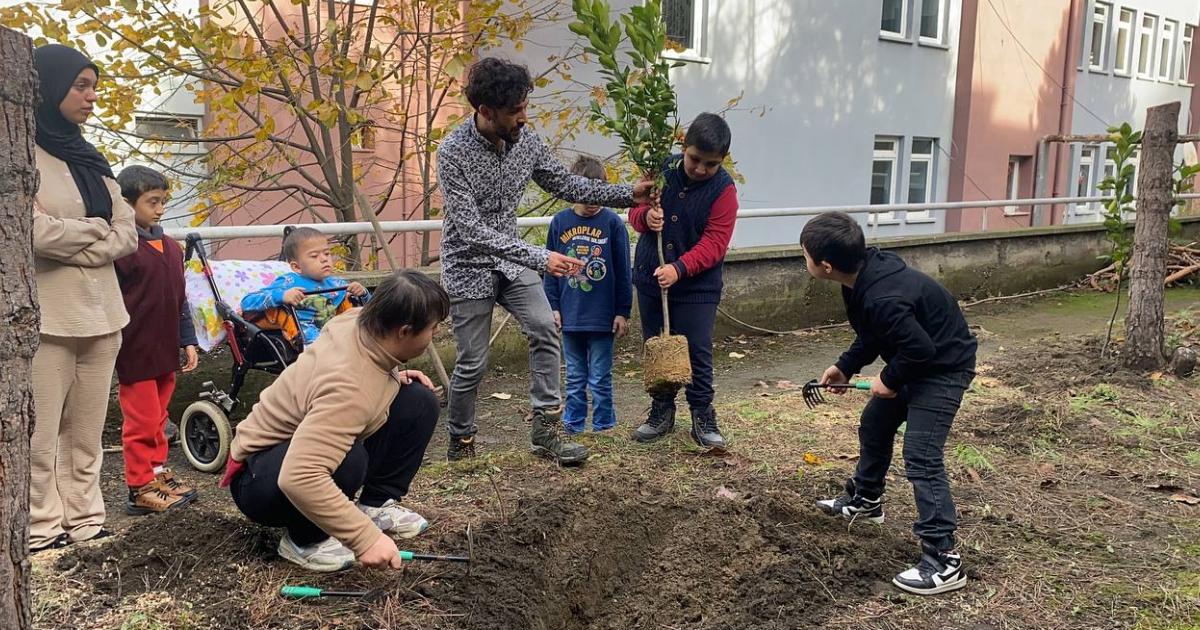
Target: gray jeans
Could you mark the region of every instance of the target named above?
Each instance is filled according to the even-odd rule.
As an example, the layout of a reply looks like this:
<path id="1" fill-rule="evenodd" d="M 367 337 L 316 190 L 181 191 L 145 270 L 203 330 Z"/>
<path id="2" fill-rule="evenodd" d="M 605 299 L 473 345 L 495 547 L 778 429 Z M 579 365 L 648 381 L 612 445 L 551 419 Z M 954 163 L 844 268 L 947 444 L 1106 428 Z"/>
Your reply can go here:
<path id="1" fill-rule="evenodd" d="M 476 434 L 476 404 L 478 387 L 487 369 L 493 308 L 497 303 L 514 316 L 530 345 L 530 401 L 533 409 L 556 409 L 561 406 L 561 346 L 552 311 L 545 294 L 541 278 L 532 270 L 524 270 L 517 279 L 510 281 L 500 274 L 494 272 L 495 299 L 457 299 L 452 301 L 451 316 L 458 354 L 451 381 L 448 420 L 449 433 L 456 438 Z"/>

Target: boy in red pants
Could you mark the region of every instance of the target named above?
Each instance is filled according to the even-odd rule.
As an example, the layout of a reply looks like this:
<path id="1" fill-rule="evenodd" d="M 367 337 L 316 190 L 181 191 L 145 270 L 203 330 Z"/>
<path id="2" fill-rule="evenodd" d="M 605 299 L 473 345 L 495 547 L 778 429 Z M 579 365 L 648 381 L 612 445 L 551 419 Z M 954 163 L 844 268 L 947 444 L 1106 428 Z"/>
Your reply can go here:
<path id="1" fill-rule="evenodd" d="M 116 365 L 119 384 L 119 401 L 124 416 L 122 437 L 126 479 L 129 489 L 126 510 L 131 516 L 157 513 L 185 505 L 196 498 L 198 492 L 179 481 L 165 465 L 168 447 L 164 431 L 168 418 L 168 407 L 175 385 L 175 371 L 180 368 L 179 348 L 186 350 L 186 362 L 181 371 L 190 372 L 198 363 L 196 336 L 185 297 L 182 250 L 177 243 L 165 237 L 158 222 L 163 213 L 169 185 L 165 177 L 155 170 L 141 166 L 132 166 L 123 170 L 117 179 L 123 196 L 134 209 L 138 235 L 138 249 L 132 254 L 114 262 L 130 322 L 122 331 L 122 342 Z"/>

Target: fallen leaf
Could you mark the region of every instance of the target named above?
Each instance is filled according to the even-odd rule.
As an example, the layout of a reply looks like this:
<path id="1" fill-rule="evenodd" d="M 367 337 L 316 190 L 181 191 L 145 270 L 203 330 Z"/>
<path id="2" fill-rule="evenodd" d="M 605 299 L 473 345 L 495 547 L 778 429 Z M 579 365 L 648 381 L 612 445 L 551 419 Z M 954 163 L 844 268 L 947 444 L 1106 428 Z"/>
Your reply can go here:
<path id="1" fill-rule="evenodd" d="M 637 372 L 633 371 L 627 371 L 629 372 L 625 372 L 625 377 L 630 378 L 637 376 Z"/>
<path id="2" fill-rule="evenodd" d="M 729 489 L 722 485 L 716 490 L 716 497 L 732 500 L 738 500 L 741 495 L 740 493 Z"/>
<path id="3" fill-rule="evenodd" d="M 1051 463 L 1046 462 L 1038 465 L 1037 468 L 1038 473 L 1043 477 L 1049 478 L 1054 476 L 1055 472 L 1055 466 Z"/>
<path id="4" fill-rule="evenodd" d="M 979 364 L 976 368 L 977 374 L 985 374 L 992 371 L 994 369 L 992 365 L 988 364 Z"/>
<path id="5" fill-rule="evenodd" d="M 1191 494 L 1177 493 L 1170 496 L 1169 500 L 1182 503 L 1192 506 L 1200 505 L 1200 497 Z"/>
<path id="6" fill-rule="evenodd" d="M 730 352 L 728 356 L 731 358 L 736 359 L 741 359 L 745 358 L 746 355 L 742 353 L 736 352 Z"/>
<path id="7" fill-rule="evenodd" d="M 975 382 L 979 384 L 980 387 L 989 388 L 994 388 L 999 386 L 1000 382 L 998 379 L 984 376 L 980 376 L 975 379 Z"/>
<path id="8" fill-rule="evenodd" d="M 1150 375 L 1150 379 L 1153 381 L 1158 381 L 1162 379 L 1165 373 L 1161 372 L 1155 372 Z"/>
<path id="9" fill-rule="evenodd" d="M 501 400 L 509 400 L 513 397 L 511 394 L 500 392 L 494 393 L 489 397 Z"/>
<path id="10" fill-rule="evenodd" d="M 754 385 L 755 388 L 765 388 L 769 387 L 769 383 L 759 380 L 761 381 L 757 381 Z"/>
<path id="11" fill-rule="evenodd" d="M 812 465 L 819 465 L 823 463 L 823 459 L 814 454 L 806 451 L 803 455 L 803 460 L 805 464 Z"/>
<path id="12" fill-rule="evenodd" d="M 966 471 L 969 477 L 975 482 L 981 482 L 981 476 L 974 468 L 968 467 Z"/>
<path id="13" fill-rule="evenodd" d="M 796 385 L 792 381 L 788 380 L 781 380 L 776 383 L 776 387 L 780 389 L 796 389 Z"/>

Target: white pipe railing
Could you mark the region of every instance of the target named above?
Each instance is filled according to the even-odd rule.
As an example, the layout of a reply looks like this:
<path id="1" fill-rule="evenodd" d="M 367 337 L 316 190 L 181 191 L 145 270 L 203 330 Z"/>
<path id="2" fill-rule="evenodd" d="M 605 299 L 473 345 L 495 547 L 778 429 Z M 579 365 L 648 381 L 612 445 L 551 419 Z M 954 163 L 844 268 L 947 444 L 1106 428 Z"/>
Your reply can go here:
<path id="1" fill-rule="evenodd" d="M 908 204 L 819 206 L 807 207 L 744 209 L 738 210 L 737 219 L 803 216 L 815 216 L 826 212 L 837 211 L 855 214 L 878 214 L 897 211 L 943 210 L 996 207 L 1094 203 L 1109 201 L 1112 197 L 1095 196 L 1085 197 L 1020 199 Z M 281 237 L 285 224 L 242 226 L 204 226 L 184 228 L 166 228 L 165 232 L 170 238 L 181 239 L 192 232 L 207 240 L 221 240 L 241 238 Z M 384 233 L 403 233 L 441 231 L 443 220 L 412 220 L 408 221 L 380 221 L 380 227 Z M 303 224 L 286 224 L 298 227 L 310 227 L 330 235 L 348 235 L 373 233 L 372 223 L 365 222 L 352 222 Z M 517 228 L 548 226 L 553 216 L 518 217 Z M 1200 199 L 1200 192 L 1176 196 L 1180 200 Z M 627 215 L 619 215 L 627 221 Z"/>

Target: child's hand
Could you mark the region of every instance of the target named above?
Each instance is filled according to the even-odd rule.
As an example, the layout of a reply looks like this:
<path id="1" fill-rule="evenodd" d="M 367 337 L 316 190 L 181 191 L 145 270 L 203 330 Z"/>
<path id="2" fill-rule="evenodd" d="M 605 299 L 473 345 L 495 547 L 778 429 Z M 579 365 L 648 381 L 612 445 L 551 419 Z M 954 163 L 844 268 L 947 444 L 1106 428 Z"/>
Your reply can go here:
<path id="1" fill-rule="evenodd" d="M 617 338 L 622 338 L 628 333 L 628 322 L 626 318 L 618 315 L 614 318 L 613 327 L 613 332 Z"/>
<path id="2" fill-rule="evenodd" d="M 556 328 L 558 331 L 562 331 L 562 322 L 561 313 L 557 310 L 553 312 L 553 317 Z"/>
<path id="3" fill-rule="evenodd" d="M 283 296 L 284 303 L 294 306 L 298 305 L 303 301 L 305 294 L 301 288 L 293 288 L 286 291 Z"/>
<path id="4" fill-rule="evenodd" d="M 367 292 L 366 288 L 359 282 L 355 281 L 348 284 L 346 290 L 349 295 L 356 297 L 363 297 Z"/>
<path id="5" fill-rule="evenodd" d="M 884 399 L 892 399 L 897 397 L 898 393 L 885 385 L 879 377 L 874 377 L 871 381 L 871 387 L 870 391 L 873 397 Z"/>
<path id="6" fill-rule="evenodd" d="M 661 206 L 655 203 L 648 211 L 645 217 L 645 221 L 648 228 L 654 232 L 662 232 L 664 225 L 664 212 Z"/>
<path id="7" fill-rule="evenodd" d="M 184 373 L 188 373 L 194 370 L 198 364 L 198 351 L 196 345 L 187 345 L 185 349 L 186 360 L 181 370 Z"/>
<path id="8" fill-rule="evenodd" d="M 823 385 L 828 384 L 848 384 L 848 378 L 836 365 L 828 367 L 820 378 L 819 383 Z M 845 393 L 846 389 L 830 389 L 829 392 L 837 395 L 841 395 Z"/>
<path id="9" fill-rule="evenodd" d="M 664 289 L 668 289 L 679 280 L 679 275 L 677 270 L 673 264 L 669 264 L 658 267 L 653 274 L 658 281 L 660 288 Z"/>
<path id="10" fill-rule="evenodd" d="M 379 536 L 373 544 L 357 558 L 362 565 L 369 567 L 399 569 L 403 566 L 398 549 L 391 537 L 381 531 Z"/>

